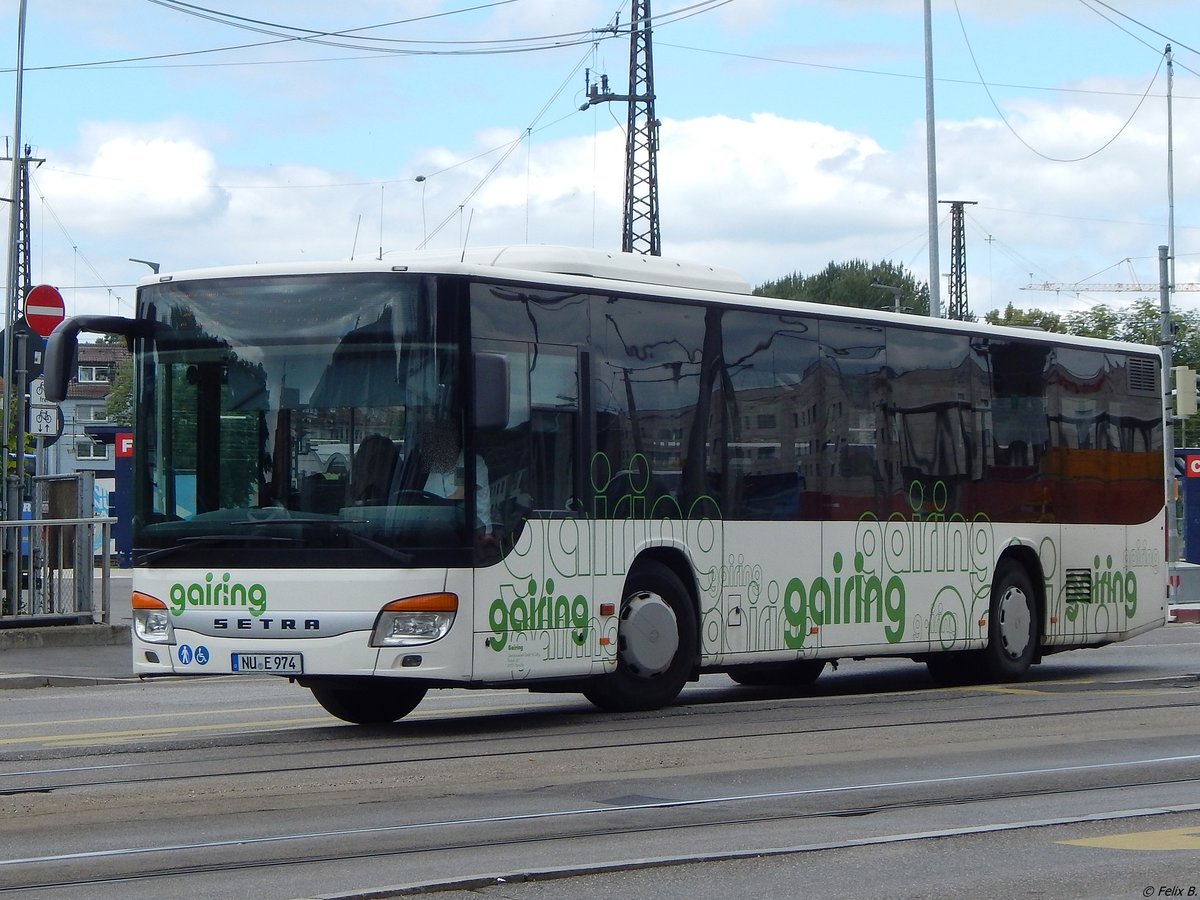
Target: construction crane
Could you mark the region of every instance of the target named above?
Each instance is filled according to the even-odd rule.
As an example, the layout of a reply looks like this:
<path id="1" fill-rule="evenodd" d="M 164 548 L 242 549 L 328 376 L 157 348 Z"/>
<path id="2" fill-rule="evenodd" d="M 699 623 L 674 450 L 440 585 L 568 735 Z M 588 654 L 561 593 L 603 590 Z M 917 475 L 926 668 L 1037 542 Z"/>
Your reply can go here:
<path id="1" fill-rule="evenodd" d="M 1080 282 L 1072 283 L 1050 282 L 1032 283 L 1020 288 L 1021 290 L 1074 293 L 1105 292 L 1140 292 L 1156 294 L 1162 289 L 1160 284 L 1146 284 L 1134 282 L 1126 283 L 1102 283 Z M 1174 293 L 1200 292 L 1200 282 L 1186 282 L 1174 285 L 1172 289 Z"/>
<path id="2" fill-rule="evenodd" d="M 1139 281 L 1133 267 L 1131 258 L 1126 258 L 1102 271 L 1106 271 L 1125 264 L 1128 268 L 1131 278 L 1130 282 L 1103 283 L 1084 281 L 1074 283 L 1048 282 L 1037 283 L 1033 282 L 1021 288 L 1023 290 L 1076 293 L 1101 292 L 1138 292 L 1158 294 L 1163 286 L 1158 283 L 1146 284 Z M 1200 283 L 1187 282 L 1173 285 L 1172 292 L 1200 292 Z"/>

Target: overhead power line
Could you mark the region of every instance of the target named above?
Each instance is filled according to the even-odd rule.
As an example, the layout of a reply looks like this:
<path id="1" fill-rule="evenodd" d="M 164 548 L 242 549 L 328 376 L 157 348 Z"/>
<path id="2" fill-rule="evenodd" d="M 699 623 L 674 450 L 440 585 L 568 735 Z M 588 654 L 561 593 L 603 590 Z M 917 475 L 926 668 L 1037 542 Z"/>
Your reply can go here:
<path id="1" fill-rule="evenodd" d="M 991 91 L 991 87 L 983 75 L 971 44 L 957 0 L 953 1 L 965 44 L 973 65 L 979 78 L 979 83 L 984 89 L 997 115 L 1005 126 L 1022 145 L 1039 157 L 1052 162 L 1074 163 L 1089 159 L 1111 146 L 1129 126 L 1140 110 L 1156 81 L 1165 57 L 1160 57 L 1159 65 L 1137 104 L 1126 120 L 1111 137 L 1091 152 L 1075 157 L 1057 157 L 1049 155 L 1036 148 L 1019 133 L 1002 110 Z"/>
<path id="2" fill-rule="evenodd" d="M 1194 53 L 1200 53 L 1200 51 L 1174 37 L 1169 36 L 1147 24 L 1115 8 L 1103 0 L 1091 0 L 1091 1 L 1109 10 L 1116 15 L 1125 19 L 1161 38 L 1165 39 L 1175 46 L 1184 48 Z M 1084 0 L 1079 0 L 1086 6 L 1099 14 Z M 1156 51 L 1158 49 L 1147 42 L 1141 41 Z M 1105 16 L 1106 20 L 1112 21 Z M 1136 38 L 1132 33 L 1127 31 L 1129 33 Z"/>
<path id="3" fill-rule="evenodd" d="M 25 67 L 25 71 L 54 71 L 128 66 L 297 43 L 363 52 L 370 56 L 454 56 L 495 55 L 549 51 L 590 44 L 596 40 L 628 33 L 628 27 L 611 27 L 523 37 L 468 40 L 440 40 L 385 37 L 361 34 L 369 31 L 487 9 L 517 1 L 504 0 L 423 16 L 348 29 L 329 31 L 258 21 L 174 0 L 149 0 L 167 9 L 275 38 L 267 41 L 104 60 Z M 734 0 L 703 0 L 659 14 L 654 21 L 655 26 L 673 24 L 727 5 Z M 225 62 L 210 62 L 195 64 L 206 66 L 250 65 L 274 65 L 345 60 L 346 56 L 316 59 Z"/>

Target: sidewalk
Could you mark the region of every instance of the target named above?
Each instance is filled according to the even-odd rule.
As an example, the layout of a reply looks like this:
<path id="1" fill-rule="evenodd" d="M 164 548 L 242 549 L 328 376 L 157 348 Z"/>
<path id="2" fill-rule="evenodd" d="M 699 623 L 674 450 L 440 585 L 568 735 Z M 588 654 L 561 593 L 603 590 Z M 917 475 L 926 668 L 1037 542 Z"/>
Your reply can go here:
<path id="1" fill-rule="evenodd" d="M 130 641 L 131 614 L 130 597 L 131 573 L 127 570 L 112 572 L 110 584 L 110 624 L 50 626 L 0 629 L 0 690 L 19 688 L 117 683 L 136 680 L 132 672 Z"/>

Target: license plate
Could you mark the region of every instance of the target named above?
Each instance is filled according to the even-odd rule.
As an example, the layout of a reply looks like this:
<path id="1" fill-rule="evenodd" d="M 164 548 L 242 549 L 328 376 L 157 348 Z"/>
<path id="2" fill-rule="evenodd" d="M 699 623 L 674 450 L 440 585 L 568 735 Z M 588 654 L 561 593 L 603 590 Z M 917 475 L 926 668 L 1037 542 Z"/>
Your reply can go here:
<path id="1" fill-rule="evenodd" d="M 232 653 L 232 672 L 237 673 L 257 674 L 261 673 L 294 675 L 303 673 L 302 653 Z"/>

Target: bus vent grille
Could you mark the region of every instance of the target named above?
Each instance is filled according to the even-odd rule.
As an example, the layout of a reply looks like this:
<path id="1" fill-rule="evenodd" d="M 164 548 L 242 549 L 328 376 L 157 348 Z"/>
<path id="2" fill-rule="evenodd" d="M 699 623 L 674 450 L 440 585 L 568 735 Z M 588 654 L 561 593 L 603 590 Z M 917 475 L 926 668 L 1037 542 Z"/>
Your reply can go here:
<path id="1" fill-rule="evenodd" d="M 1128 361 L 1127 371 L 1129 392 L 1137 394 L 1158 396 L 1158 387 L 1156 377 L 1156 364 L 1154 360 L 1135 357 L 1131 357 Z"/>
<path id="2" fill-rule="evenodd" d="M 1092 574 L 1090 569 L 1066 569 L 1065 597 L 1067 602 L 1092 602 Z"/>

